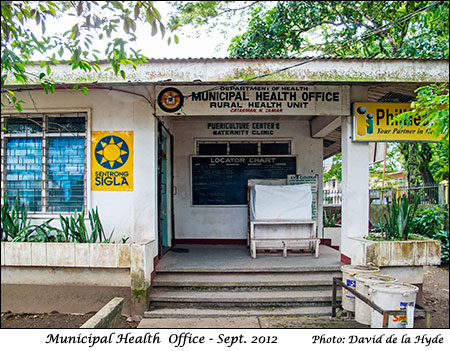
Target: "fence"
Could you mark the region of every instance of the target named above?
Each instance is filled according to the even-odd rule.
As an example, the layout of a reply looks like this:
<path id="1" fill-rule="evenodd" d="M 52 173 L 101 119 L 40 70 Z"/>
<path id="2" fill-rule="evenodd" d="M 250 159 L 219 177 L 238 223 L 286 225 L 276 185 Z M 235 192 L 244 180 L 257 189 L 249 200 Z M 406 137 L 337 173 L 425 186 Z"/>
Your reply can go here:
<path id="1" fill-rule="evenodd" d="M 391 203 L 393 199 L 397 199 L 401 197 L 405 194 L 410 197 L 418 196 L 421 204 L 449 204 L 449 189 L 448 182 L 442 182 L 439 184 L 431 184 L 414 187 L 399 187 L 379 189 L 370 189 L 370 204 L 384 204 Z M 342 201 L 342 190 L 327 190 L 323 189 L 323 205 L 326 206 L 341 205 Z"/>
<path id="2" fill-rule="evenodd" d="M 324 188 L 323 193 L 323 204 L 324 206 L 337 205 L 341 205 L 342 199 L 342 191 L 340 190 L 325 190 Z"/>

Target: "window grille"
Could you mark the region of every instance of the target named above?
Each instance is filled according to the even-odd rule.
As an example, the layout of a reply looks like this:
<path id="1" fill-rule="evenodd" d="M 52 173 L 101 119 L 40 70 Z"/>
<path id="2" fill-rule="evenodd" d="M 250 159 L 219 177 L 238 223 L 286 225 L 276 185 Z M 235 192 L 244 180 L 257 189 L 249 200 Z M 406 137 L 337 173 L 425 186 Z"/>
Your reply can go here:
<path id="1" fill-rule="evenodd" d="M 10 204 L 15 202 L 17 197 L 20 205 L 24 204 L 29 212 L 46 212 L 46 213 L 79 211 L 86 206 L 86 144 L 87 113 L 60 113 L 58 114 L 11 114 L 2 116 L 2 152 L 1 156 L 2 196 L 5 192 Z"/>

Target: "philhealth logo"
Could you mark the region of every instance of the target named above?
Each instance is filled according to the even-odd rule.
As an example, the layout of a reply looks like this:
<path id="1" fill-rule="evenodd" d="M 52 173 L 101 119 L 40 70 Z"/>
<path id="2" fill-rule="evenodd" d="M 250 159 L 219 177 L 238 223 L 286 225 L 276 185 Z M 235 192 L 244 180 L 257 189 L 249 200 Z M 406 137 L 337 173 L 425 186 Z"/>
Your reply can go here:
<path id="1" fill-rule="evenodd" d="M 107 169 L 115 169 L 119 168 L 124 165 L 127 161 L 129 156 L 129 148 L 126 142 L 122 138 L 115 136 L 110 135 L 103 138 L 98 142 L 95 148 L 95 157 L 98 163 L 103 167 Z"/>
<path id="2" fill-rule="evenodd" d="M 358 135 L 362 136 L 374 134 L 374 123 L 373 119 L 374 117 L 373 113 L 367 113 L 367 109 L 366 107 L 361 105 L 357 108 L 358 118 Z"/>

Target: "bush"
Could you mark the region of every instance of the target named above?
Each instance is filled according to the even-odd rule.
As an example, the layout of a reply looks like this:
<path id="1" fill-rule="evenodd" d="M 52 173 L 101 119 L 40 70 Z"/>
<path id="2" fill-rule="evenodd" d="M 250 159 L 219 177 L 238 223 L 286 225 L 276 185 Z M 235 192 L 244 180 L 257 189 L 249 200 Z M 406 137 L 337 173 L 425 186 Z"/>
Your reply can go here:
<path id="1" fill-rule="evenodd" d="M 60 216 L 60 225 L 61 229 L 49 225 L 53 219 L 48 220 L 39 225 L 30 225 L 30 221 L 28 217 L 28 212 L 25 205 L 19 206 L 19 202 L 17 198 L 15 203 L 10 207 L 5 195 L 4 198 L 4 203 L 1 208 L 1 241 L 26 242 L 62 242 L 93 243 L 97 242 L 104 243 L 109 243 L 113 234 L 114 229 L 107 238 L 98 214 L 98 209 L 92 209 L 88 214 L 90 229 L 85 226 L 85 213 L 84 209 L 79 213 L 75 212 L 73 215 L 66 217 Z"/>
<path id="2" fill-rule="evenodd" d="M 435 236 L 438 231 L 444 230 L 448 219 L 448 211 L 438 206 L 429 208 L 425 208 L 418 210 L 416 215 L 411 224 L 411 231 L 418 234 L 426 236 L 431 238 Z"/>
<path id="3" fill-rule="evenodd" d="M 438 206 L 429 208 L 425 208 L 418 211 L 416 217 L 413 219 L 411 227 L 412 231 L 418 234 L 423 235 L 429 238 L 441 241 L 441 263 L 445 264 L 449 263 L 449 242 L 448 219 L 448 211 L 445 209 Z"/>
<path id="4" fill-rule="evenodd" d="M 394 240 L 399 239 L 404 240 L 408 240 L 408 236 L 411 232 L 411 224 L 417 209 L 419 198 L 415 196 L 413 203 L 409 202 L 405 193 L 400 199 L 393 199 L 391 206 L 387 205 L 387 214 L 384 215 L 384 222 L 379 222 L 383 229 L 385 240 Z"/>
<path id="5" fill-rule="evenodd" d="M 323 213 L 323 226 L 326 227 L 338 227 L 337 223 L 338 219 L 338 213 L 334 213 L 329 215 L 329 218 L 327 215 L 325 210 Z"/>
<path id="6" fill-rule="evenodd" d="M 441 242 L 441 264 L 448 264 L 449 262 L 449 231 L 447 230 L 440 230 L 436 232 L 436 234 L 431 238 L 442 241 Z"/>
<path id="7" fill-rule="evenodd" d="M 3 204 L 1 207 L 1 240 L 4 241 L 12 240 L 18 236 L 28 236 L 33 230 L 33 226 L 30 225 L 30 221 L 28 218 L 28 213 L 26 209 L 25 205 L 20 206 L 17 198 L 15 204 L 9 205 L 6 195 L 5 194 Z"/>

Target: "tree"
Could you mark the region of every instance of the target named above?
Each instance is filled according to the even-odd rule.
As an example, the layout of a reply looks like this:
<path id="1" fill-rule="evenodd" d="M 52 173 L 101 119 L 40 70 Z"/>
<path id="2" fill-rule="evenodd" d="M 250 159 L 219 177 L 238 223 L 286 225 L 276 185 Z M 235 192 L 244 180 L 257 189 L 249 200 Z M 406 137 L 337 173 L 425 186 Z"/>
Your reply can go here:
<path id="1" fill-rule="evenodd" d="M 323 182 L 325 183 L 333 179 L 334 178 L 339 181 L 343 180 L 342 179 L 342 155 L 343 154 L 339 153 L 335 155 L 334 155 L 332 159 L 332 163 L 330 169 L 326 172 L 323 175 Z"/>
<path id="2" fill-rule="evenodd" d="M 252 2 L 236 10 L 248 11 L 250 17 L 247 28 L 244 33 L 232 39 L 229 51 L 231 57 L 287 57 L 308 54 L 335 57 L 349 57 L 388 58 L 399 57 L 428 58 L 449 57 L 449 1 L 277 1 L 273 7 L 264 2 Z M 424 122 L 431 126 L 437 134 L 448 135 L 448 85 L 431 85 L 419 88 L 417 101 L 413 105 L 413 110 L 403 117 L 405 121 L 412 115 L 426 115 Z M 404 166 L 407 170 L 410 184 L 417 185 L 420 180 L 425 183 L 435 182 L 430 169 L 432 164 L 436 165 L 434 154 L 439 148 L 427 145 L 405 144 L 398 148 L 403 153 Z M 177 19 L 182 23 L 187 19 L 197 25 L 204 25 L 209 17 L 216 18 L 222 14 L 230 13 L 223 8 L 231 8 L 231 1 L 224 4 L 211 1 L 198 6 L 193 2 L 184 2 L 183 6 L 177 7 Z M 441 167 L 439 171 L 444 177 L 449 171 Z M 441 145 L 444 149 L 448 149 L 448 142 Z"/>
<path id="3" fill-rule="evenodd" d="M 171 23 L 176 24 L 190 23 L 196 26 L 208 25 L 210 20 L 240 12 L 240 17 L 246 14 L 250 17 L 245 33 L 233 38 L 229 49 L 230 57 L 279 57 L 298 56 L 306 53 L 325 54 L 332 56 L 381 57 L 448 57 L 448 1 L 285 1 L 269 2 L 257 1 L 234 4 L 230 1 L 204 1 L 200 2 L 184 1 L 173 3 L 177 11 L 171 18 Z M 227 22 L 230 18 L 224 18 L 222 22 Z"/>
<path id="4" fill-rule="evenodd" d="M 441 140 L 448 140 L 449 134 L 449 91 L 448 84 L 432 84 L 427 86 L 421 87 L 416 90 L 417 95 L 416 100 L 411 103 L 411 110 L 398 115 L 395 117 L 394 121 L 400 121 L 402 126 L 409 123 L 413 119 L 417 117 L 422 118 L 421 125 L 425 125 L 432 130 L 434 135 L 437 137 L 441 136 Z"/>
<path id="5" fill-rule="evenodd" d="M 130 65 L 134 67 L 146 61 L 146 57 L 132 47 L 135 36 L 137 22 L 144 22 L 149 28 L 152 36 L 160 32 L 163 38 L 166 32 L 166 28 L 161 20 L 161 16 L 152 1 L 135 1 L 130 2 L 110 1 L 1 1 L 1 73 L 2 107 L 5 98 L 21 112 L 23 101 L 18 101 L 12 91 L 3 90 L 8 78 L 24 84 L 33 79 L 39 81 L 46 93 L 54 91 L 54 85 L 49 77 L 52 66 L 58 64 L 61 59 L 67 57 L 73 70 L 93 71 L 99 71 L 100 67 L 96 61 L 105 58 L 116 75 L 120 74 L 125 79 L 124 66 Z M 51 19 L 60 19 L 64 16 L 70 16 L 75 19 L 75 23 L 61 34 L 46 35 L 46 22 Z M 48 60 L 39 63 L 43 71 L 36 76 L 31 76 L 27 71 L 27 66 L 35 64 L 32 60 L 35 53 L 48 54 Z M 95 40 L 107 41 L 108 45 L 103 55 L 95 46 Z M 59 22 L 59 26 L 64 26 L 65 20 Z M 82 88 L 83 93 L 87 93 L 87 88 Z M 178 37 L 174 35 L 174 41 L 178 42 Z M 122 28 L 125 34 L 118 32 Z M 171 37 L 167 40 L 170 44 Z"/>

